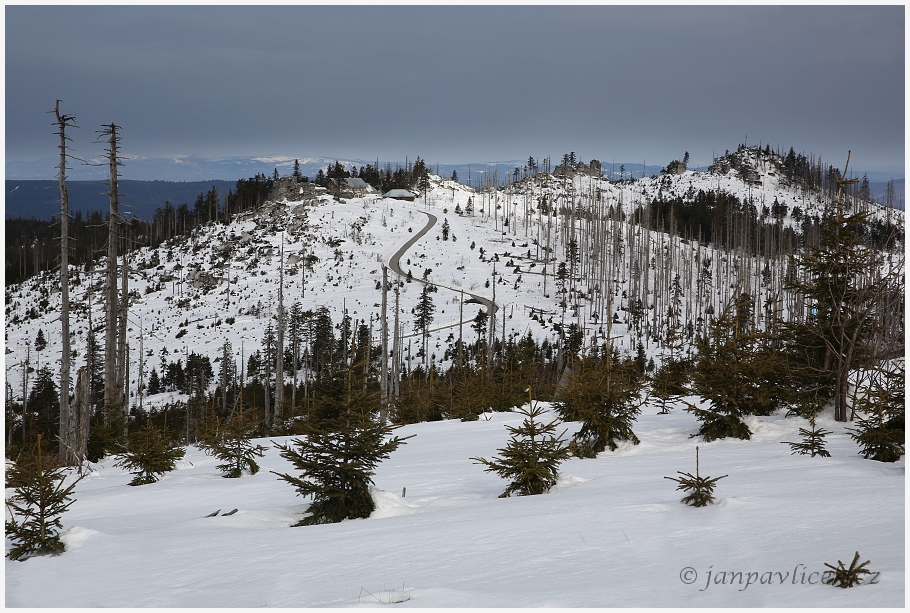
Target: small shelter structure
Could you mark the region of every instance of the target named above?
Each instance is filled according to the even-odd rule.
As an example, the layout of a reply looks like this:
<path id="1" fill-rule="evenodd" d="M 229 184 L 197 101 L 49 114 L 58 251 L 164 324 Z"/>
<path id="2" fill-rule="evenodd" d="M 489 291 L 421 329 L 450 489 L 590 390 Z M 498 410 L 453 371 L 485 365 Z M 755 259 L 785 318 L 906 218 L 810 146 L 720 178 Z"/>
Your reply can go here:
<path id="1" fill-rule="evenodd" d="M 392 189 L 383 195 L 384 198 L 389 198 L 413 202 L 416 198 L 415 194 L 405 189 Z"/>
<path id="2" fill-rule="evenodd" d="M 356 177 L 348 177 L 343 180 L 344 187 L 352 192 L 355 197 L 361 197 L 367 194 L 376 193 L 376 190 L 363 179 Z"/>

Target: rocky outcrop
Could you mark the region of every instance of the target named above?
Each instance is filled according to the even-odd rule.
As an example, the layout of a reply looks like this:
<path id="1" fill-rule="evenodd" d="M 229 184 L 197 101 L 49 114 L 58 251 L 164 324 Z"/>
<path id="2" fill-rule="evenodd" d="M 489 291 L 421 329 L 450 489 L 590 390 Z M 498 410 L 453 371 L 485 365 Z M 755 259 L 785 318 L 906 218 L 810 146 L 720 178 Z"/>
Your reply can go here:
<path id="1" fill-rule="evenodd" d="M 685 173 L 687 169 L 687 165 L 682 161 L 674 160 L 669 163 L 665 169 L 661 171 L 661 174 L 677 175 L 681 175 Z"/>

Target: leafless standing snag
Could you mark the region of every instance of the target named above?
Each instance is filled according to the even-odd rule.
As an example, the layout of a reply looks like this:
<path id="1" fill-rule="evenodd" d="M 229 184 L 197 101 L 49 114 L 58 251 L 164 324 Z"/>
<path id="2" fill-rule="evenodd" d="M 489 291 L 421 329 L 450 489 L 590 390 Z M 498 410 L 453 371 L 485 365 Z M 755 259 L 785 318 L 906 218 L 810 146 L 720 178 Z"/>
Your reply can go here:
<path id="1" fill-rule="evenodd" d="M 110 169 L 108 191 L 110 201 L 107 255 L 107 271 L 105 289 L 105 394 L 104 423 L 107 424 L 116 411 L 128 412 L 124 396 L 126 367 L 126 344 L 127 286 L 126 253 L 121 272 L 121 298 L 117 297 L 117 259 L 120 236 L 119 227 L 122 220 L 119 213 L 118 168 L 120 164 L 118 127 L 114 123 L 105 126 L 99 133 L 102 139 L 107 139 L 108 151 L 104 155 L 108 160 Z"/>
<path id="2" fill-rule="evenodd" d="M 77 465 L 85 455 L 85 450 L 76 448 L 76 430 L 77 420 L 71 411 L 69 401 L 71 348 L 70 343 L 69 320 L 70 307 L 69 300 L 69 271 L 68 256 L 69 252 L 68 231 L 69 214 L 68 209 L 68 195 L 66 185 L 67 141 L 71 140 L 66 135 L 66 128 L 70 126 L 75 127 L 75 115 L 60 114 L 60 100 L 56 100 L 55 109 L 55 121 L 60 139 L 60 160 L 58 178 L 61 203 L 60 223 L 61 231 L 60 245 L 61 329 L 62 345 L 60 391 L 59 438 L 60 446 L 59 457 L 62 465 Z"/>

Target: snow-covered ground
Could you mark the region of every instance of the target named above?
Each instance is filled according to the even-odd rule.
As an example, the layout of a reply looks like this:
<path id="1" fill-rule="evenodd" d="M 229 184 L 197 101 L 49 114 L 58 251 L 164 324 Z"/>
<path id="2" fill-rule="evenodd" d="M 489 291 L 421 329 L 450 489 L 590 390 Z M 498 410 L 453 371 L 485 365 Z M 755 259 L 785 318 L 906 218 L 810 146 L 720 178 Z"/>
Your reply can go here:
<path id="1" fill-rule="evenodd" d="M 749 420 L 754 440 L 704 443 L 689 437 L 697 428 L 695 418 L 677 408 L 667 416 L 648 406 L 634 428 L 642 443 L 601 454 L 597 459 L 570 459 L 563 464 L 560 483 L 547 495 L 498 499 L 507 483 L 468 459 L 477 456 L 489 458 L 508 440 L 505 424 L 518 425 L 521 415 L 500 412 L 474 422 L 446 421 L 405 426 L 399 434 L 417 434 L 378 467 L 373 494 L 378 507 L 371 518 L 318 526 L 291 528 L 309 502 L 269 471 L 292 472 L 294 468 L 271 447 L 257 476 L 222 479 L 213 459 L 191 447 L 179 468 L 151 486 L 128 487 L 129 476 L 107 459 L 76 487 L 76 501 L 63 518 L 68 550 L 62 555 L 6 563 L 6 607 L 262 607 L 370 606 L 399 601 L 406 607 L 492 606 L 501 607 L 711 606 L 900 607 L 905 603 L 904 458 L 892 465 L 862 459 L 841 425 L 828 417 L 818 420 L 829 431 L 831 458 L 792 456 L 780 441 L 795 441 L 804 420 L 777 415 Z M 675 483 L 662 478 L 694 470 L 696 444 L 700 445 L 702 476 L 730 475 L 718 483 L 716 504 L 702 509 L 684 506 Z M 825 563 L 851 562 L 855 550 L 870 561 L 875 583 L 844 590 L 819 583 Z M 570 436 L 578 424 L 566 424 Z"/>
<path id="2" fill-rule="evenodd" d="M 565 254 L 557 239 L 564 216 L 545 222 L 536 208 L 544 192 L 557 207 L 599 192 L 606 207 L 617 206 L 629 213 L 648 198 L 692 195 L 700 189 L 724 190 L 744 200 L 752 197 L 759 207 L 777 200 L 791 208 L 799 205 L 806 214 L 821 214 L 821 205 L 801 191 L 784 186 L 771 167 L 763 169 L 761 185 L 747 184 L 732 171 L 726 175 L 690 172 L 616 184 L 582 174 L 567 182 L 557 177 L 481 193 L 452 181 L 431 177 L 432 191 L 412 204 L 373 196 L 338 200 L 326 195 L 311 201 L 275 203 L 257 214 L 236 215 L 230 224 L 211 224 L 197 229 L 191 237 L 180 237 L 153 250 L 146 248 L 130 253 L 130 302 L 127 338 L 130 354 L 130 403 L 138 404 L 141 345 L 143 379 L 163 361 L 184 360 L 189 351 L 219 359 L 224 340 L 229 340 L 238 366 L 261 345 L 266 325 L 276 315 L 281 250 L 285 255 L 284 299 L 287 307 L 299 300 L 304 310 L 327 306 L 336 325 L 346 310 L 353 320 L 373 322 L 374 342 L 378 343 L 382 263 L 428 222 L 424 211 L 437 217 L 437 224 L 401 258 L 401 269 L 412 272 L 415 283 L 404 284 L 399 308 L 403 333 L 414 335 L 411 309 L 417 304 L 424 272 L 441 290 L 433 297 L 436 307 L 430 351 L 440 361 L 450 334 L 457 339 L 459 315 L 470 321 L 482 307 L 476 304 L 459 305 L 464 291 L 492 298 L 495 269 L 495 303 L 502 308 L 496 320 L 497 337 L 503 332 L 556 340 L 553 324 L 561 321 L 554 275 Z M 50 363 L 57 372 L 61 356 L 59 276 L 42 275 L 5 289 L 6 378 L 16 399 L 20 399 L 25 361 L 33 368 Z M 87 298 L 92 297 L 92 323 L 99 335 L 104 322 L 103 286 L 105 271 L 103 257 L 92 271 L 71 274 L 71 346 L 76 352 L 75 369 L 85 364 L 88 327 Z M 652 249 L 661 252 L 671 244 L 678 252 L 678 261 L 693 261 L 699 253 L 715 260 L 712 300 L 718 312 L 735 289 L 735 282 L 721 278 L 721 266 L 728 256 L 688 241 L 668 241 L 666 234 L 652 233 Z M 620 321 L 609 332 L 621 353 L 634 353 L 634 343 L 626 328 L 628 299 L 622 296 L 633 287 L 630 270 L 615 280 L 610 308 Z M 602 308 L 597 323 L 591 319 L 604 287 L 579 287 L 587 297 L 574 319 L 566 314 L 566 323 L 575 322 L 604 341 L 606 314 Z M 697 267 L 683 268 L 683 320 L 692 319 L 691 312 Z M 39 357 L 33 347 L 39 328 L 45 333 L 49 346 Z M 318 258 L 306 273 L 291 259 L 306 256 Z M 647 333 L 643 343 L 649 356 L 660 354 Z M 610 230 L 624 236 L 629 227 L 620 221 Z M 657 277 L 652 273 L 647 295 L 657 292 Z M 461 333 L 470 342 L 476 337 L 467 323 Z M 551 254 L 545 255 L 547 229 L 552 231 Z M 441 240 L 443 222 L 450 224 L 449 241 Z M 474 214 L 456 213 L 465 210 L 470 198 Z M 892 211 L 893 218 L 903 220 L 903 211 Z M 154 405 L 171 397 L 151 398 Z M 888 215 L 878 207 L 875 215 Z M 506 213 L 511 225 L 502 224 Z M 796 224 L 790 216 L 783 223 Z"/>
<path id="3" fill-rule="evenodd" d="M 215 460 L 191 447 L 179 469 L 152 486 L 128 487 L 129 476 L 105 459 L 76 489 L 77 501 L 63 517 L 68 551 L 60 557 L 6 563 L 6 606 L 354 606 L 403 601 L 401 606 L 902 606 L 904 602 L 904 459 L 890 465 L 862 459 L 841 424 L 822 416 L 833 458 L 793 456 L 781 441 L 797 441 L 802 420 L 781 415 L 749 419 L 753 440 L 698 443 L 696 418 L 676 407 L 671 415 L 659 415 L 652 403 L 634 427 L 642 442 L 593 459 L 566 461 L 560 484 L 546 495 L 498 500 L 506 484 L 468 459 L 493 456 L 508 438 L 504 425 L 521 423 L 520 415 L 501 412 L 475 422 L 446 421 L 405 426 L 400 434 L 417 434 L 379 467 L 374 494 L 378 508 L 370 519 L 290 529 L 308 503 L 270 472 L 293 469 L 272 447 L 259 474 L 234 480 L 220 478 Z M 431 193 L 413 204 L 373 197 L 277 203 L 164 244 L 130 254 L 130 403 L 137 404 L 141 336 L 144 374 L 191 351 L 217 360 L 227 339 L 238 363 L 261 347 L 265 327 L 276 312 L 282 245 L 286 307 L 299 300 L 305 310 L 327 305 L 337 325 L 345 308 L 352 319 L 370 322 L 378 344 L 381 266 L 435 215 L 438 223 L 401 257 L 400 264 L 416 281 L 404 284 L 399 312 L 404 333 L 413 334 L 412 314 L 424 274 L 439 287 L 430 351 L 440 361 L 450 334 L 457 338 L 460 311 L 469 323 L 481 305 L 460 302 L 469 293 L 495 298 L 497 335 L 519 334 L 554 340 L 553 324 L 559 310 L 553 274 L 565 256 L 561 245 L 546 258 L 537 203 L 545 188 L 559 207 L 573 199 L 562 181 L 483 194 L 433 176 Z M 6 379 L 14 399 L 20 401 L 23 367 L 51 364 L 56 373 L 60 358 L 59 291 L 46 275 L 6 289 Z M 576 195 L 601 192 L 605 203 L 630 211 L 646 198 L 688 194 L 697 189 L 722 189 L 762 205 L 777 201 L 816 215 L 819 204 L 764 172 L 761 185 L 748 186 L 735 176 L 688 172 L 618 184 L 581 176 L 570 182 Z M 85 364 L 90 284 L 95 332 L 103 322 L 103 262 L 92 276 L 83 270 L 72 280 L 74 366 Z M 717 484 L 717 505 L 700 509 L 685 507 L 668 476 L 695 471 L 695 445 L 700 443 L 702 475 L 730 475 Z M 869 561 L 877 583 L 844 590 L 818 584 L 825 563 L 850 562 L 856 550 Z M 611 335 L 622 353 L 634 350 L 620 296 L 631 286 L 629 272 L 615 282 Z M 721 304 L 736 286 L 722 276 L 718 255 L 711 301 Z M 580 308 L 579 324 L 595 331 L 591 305 Z M 170 392 L 143 399 L 147 407 L 181 397 Z M 697 246 L 675 240 L 675 247 L 690 261 Z M 40 328 L 49 346 L 38 357 L 33 344 Z M 319 258 L 305 274 L 295 258 L 311 255 Z M 659 361 L 661 349 L 645 336 L 645 353 Z M 696 285 L 685 282 L 685 310 Z M 662 250 L 667 238 L 656 233 L 650 238 Z M 443 221 L 450 225 L 450 240 L 441 240 Z M 463 337 L 472 342 L 476 335 L 466 322 Z M 564 221 L 553 217 L 553 241 Z M 457 215 L 471 199 L 475 213 Z M 546 293 L 541 269 L 548 267 Z"/>

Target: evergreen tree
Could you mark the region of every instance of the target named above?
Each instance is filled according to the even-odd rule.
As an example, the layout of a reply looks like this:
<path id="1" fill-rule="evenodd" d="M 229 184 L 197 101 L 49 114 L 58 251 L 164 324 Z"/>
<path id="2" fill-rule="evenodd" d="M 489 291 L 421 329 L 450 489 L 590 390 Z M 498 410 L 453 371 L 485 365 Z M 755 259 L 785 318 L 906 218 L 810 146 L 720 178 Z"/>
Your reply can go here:
<path id="1" fill-rule="evenodd" d="M 254 458 L 263 456 L 267 448 L 258 444 L 254 445 L 250 440 L 257 430 L 259 424 L 245 416 L 241 408 L 225 422 L 206 434 L 197 444 L 204 451 L 222 461 L 217 467 L 223 474 L 224 478 L 240 478 L 244 472 L 254 475 L 259 471 L 259 467 Z"/>
<path id="2" fill-rule="evenodd" d="M 261 352 L 256 351 L 251 353 L 247 360 L 245 376 L 255 381 L 258 380 L 261 375 L 262 365 L 262 359 Z"/>
<path id="3" fill-rule="evenodd" d="M 860 555 L 857 550 L 850 566 L 846 567 L 842 561 L 838 560 L 837 566 L 826 563 L 824 565 L 831 569 L 823 574 L 823 583 L 842 588 L 850 588 L 862 583 L 864 579 L 862 575 L 867 575 L 872 573 L 866 567 L 870 561 L 859 563 Z"/>
<path id="4" fill-rule="evenodd" d="M 883 462 L 897 462 L 904 453 L 905 441 L 904 411 L 905 403 L 904 368 L 901 360 L 900 365 L 879 369 L 864 397 L 858 403 L 857 409 L 866 416 L 857 420 L 855 428 L 851 428 L 851 436 L 861 447 L 860 453 L 865 458 Z"/>
<path id="5" fill-rule="evenodd" d="M 486 335 L 488 315 L 486 309 L 480 308 L 470 327 L 478 334 L 478 346 Z"/>
<path id="6" fill-rule="evenodd" d="M 188 357 L 185 372 L 183 392 L 189 395 L 199 395 L 203 394 L 210 384 L 214 376 L 214 372 L 209 357 L 191 352 Z"/>
<path id="7" fill-rule="evenodd" d="M 646 372 L 647 361 L 643 345 L 639 337 L 636 346 L 636 354 L 634 359 L 636 368 L 640 376 L 644 376 Z"/>
<path id="8" fill-rule="evenodd" d="M 506 426 L 510 433 L 510 439 L 506 447 L 498 450 L 501 455 L 490 460 L 478 457 L 470 459 L 486 466 L 485 472 L 494 472 L 510 482 L 500 497 L 509 497 L 514 493 L 520 496 L 547 493 L 558 480 L 558 466 L 571 455 L 568 446 L 564 444 L 562 437 L 565 433 L 555 436 L 556 429 L 560 422 L 557 419 L 544 424 L 539 419 L 544 412 L 532 399 L 528 405 L 516 411 L 525 417 L 520 427 Z"/>
<path id="9" fill-rule="evenodd" d="M 309 514 L 295 525 L 308 525 L 337 522 L 342 520 L 368 517 L 375 508 L 369 489 L 377 465 L 406 440 L 398 437 L 387 439 L 394 428 L 379 420 L 375 410 L 379 403 L 378 389 L 368 384 L 368 369 L 365 362 L 355 360 L 354 356 L 366 355 L 366 351 L 358 351 L 357 344 L 362 344 L 362 339 L 352 348 L 351 358 L 326 370 L 316 383 L 318 402 L 300 428 L 305 438 L 292 440 L 286 445 L 275 444 L 282 457 L 292 462 L 301 473 L 299 477 L 281 473 L 273 473 L 296 488 L 300 495 L 313 497 Z"/>
<path id="10" fill-rule="evenodd" d="M 149 419 L 146 425 L 137 431 L 130 433 L 127 448 L 120 454 L 115 466 L 123 467 L 135 476 L 128 485 L 135 486 L 157 482 L 165 473 L 174 469 L 177 461 L 185 456 L 185 450 L 172 444 L 171 439 L 165 428 L 157 428 Z"/>
<path id="11" fill-rule="evenodd" d="M 154 395 L 162 392 L 161 383 L 156 369 L 153 366 L 149 379 L 148 387 L 147 391 L 149 395 Z"/>
<path id="12" fill-rule="evenodd" d="M 660 365 L 652 377 L 651 389 L 654 394 L 661 402 L 661 414 L 669 413 L 667 401 L 676 400 L 688 392 L 687 384 L 689 379 L 689 371 L 690 365 L 687 360 L 682 358 L 683 339 L 681 329 L 678 324 L 671 319 L 668 325 L 663 341 L 664 352 Z"/>
<path id="13" fill-rule="evenodd" d="M 87 443 L 87 459 L 91 462 L 97 462 L 121 449 L 124 441 L 124 433 L 127 426 L 126 417 L 121 411 L 105 416 L 103 411 L 97 411 L 93 417 L 90 424 L 89 439 Z"/>
<path id="14" fill-rule="evenodd" d="M 725 437 L 749 439 L 752 433 L 742 419 L 748 415 L 768 415 L 781 405 L 782 400 L 777 390 L 779 381 L 783 379 L 785 363 L 779 354 L 769 345 L 765 335 L 741 330 L 745 317 L 741 308 L 734 312 L 729 304 L 720 317 L 712 322 L 707 337 L 699 340 L 695 367 L 692 377 L 694 391 L 709 403 L 709 408 L 700 408 L 690 404 L 686 410 L 694 413 L 702 423 L 698 433 L 706 442 Z"/>
<path id="15" fill-rule="evenodd" d="M 391 454 L 404 440 L 397 437 L 385 440 L 394 428 L 380 423 L 372 416 L 350 412 L 334 420 L 306 421 L 303 427 L 305 438 L 292 439 L 287 445 L 274 444 L 282 457 L 290 461 L 301 473 L 299 477 L 283 473 L 273 473 L 295 487 L 299 495 L 314 497 L 308 510 L 310 514 L 294 525 L 300 526 L 339 522 L 343 520 L 369 517 L 375 508 L 369 489 L 377 465 Z"/>
<path id="16" fill-rule="evenodd" d="M 639 440 L 632 430 L 632 426 L 641 410 L 639 395 L 642 386 L 633 360 L 621 361 L 616 352 L 605 349 L 601 358 L 588 356 L 577 363 L 577 368 L 564 388 L 560 389 L 554 407 L 564 421 L 582 421 L 582 427 L 575 435 L 569 446 L 573 454 L 579 457 L 593 458 L 608 447 L 613 451 L 618 447 L 616 441 L 626 440 L 638 445 Z"/>
<path id="17" fill-rule="evenodd" d="M 699 471 L 699 449 L 696 445 L 696 473 L 694 476 L 690 473 L 685 473 L 678 471 L 682 478 L 666 477 L 663 478 L 679 483 L 677 490 L 690 492 L 680 501 L 690 506 L 701 507 L 714 503 L 713 490 L 719 480 L 728 476 L 727 474 L 720 477 L 713 478 L 707 477 L 701 477 Z"/>
<path id="18" fill-rule="evenodd" d="M 320 375 L 326 368 L 331 368 L 333 351 L 335 343 L 332 320 L 327 307 L 321 306 L 315 312 L 315 316 L 312 321 L 312 326 L 310 353 L 311 358 L 314 362 L 317 371 Z"/>
<path id="19" fill-rule="evenodd" d="M 93 333 L 89 332 L 87 335 L 86 346 L 86 363 L 89 369 L 90 385 L 90 410 L 103 405 L 104 383 L 104 356 L 97 339 Z"/>
<path id="20" fill-rule="evenodd" d="M 864 212 L 845 215 L 839 202 L 834 214 L 823 222 L 819 246 L 807 246 L 804 255 L 795 257 L 795 264 L 805 275 L 789 279 L 787 286 L 807 303 L 808 315 L 804 323 L 795 327 L 794 336 L 800 339 L 805 368 L 816 370 L 819 384 L 824 385 L 835 406 L 835 420 L 848 421 L 848 393 L 850 372 L 863 362 L 870 359 L 872 339 L 881 334 L 885 321 L 878 314 L 884 312 L 881 306 L 889 300 L 899 302 L 903 292 L 901 287 L 902 267 L 894 267 L 884 274 L 884 255 L 873 247 L 863 244 L 869 214 Z"/>
<path id="21" fill-rule="evenodd" d="M 437 289 L 432 284 L 427 282 L 424 285 L 415 308 L 414 331 L 421 335 L 422 343 L 421 354 L 426 362 L 426 351 L 429 334 L 429 328 L 434 319 L 435 306 L 431 294 Z"/>
<path id="22" fill-rule="evenodd" d="M 227 405 L 227 396 L 229 388 L 235 383 L 236 373 L 236 364 L 233 357 L 232 345 L 226 338 L 222 345 L 220 360 L 218 379 L 218 385 L 221 389 L 222 403 L 225 410 Z"/>
<path id="23" fill-rule="evenodd" d="M 449 237 L 450 230 L 450 226 L 447 220 L 448 219 L 444 219 L 444 222 L 442 226 L 442 235 L 443 241 L 447 241 Z"/>
<path id="24" fill-rule="evenodd" d="M 34 346 L 38 356 L 38 366 L 40 369 L 40 354 L 47 346 L 47 342 L 43 330 L 39 328 L 38 332 L 36 337 Z"/>
<path id="25" fill-rule="evenodd" d="M 799 434 L 804 438 L 799 442 L 782 442 L 791 446 L 791 455 L 795 454 L 826 457 L 830 457 L 830 453 L 826 450 L 824 437 L 832 433 L 816 426 L 814 414 L 810 420 L 810 429 L 799 428 Z"/>
<path id="26" fill-rule="evenodd" d="M 60 540 L 61 516 L 73 502 L 72 493 L 81 476 L 66 486 L 67 471 L 57 463 L 56 454 L 46 454 L 42 449 L 42 440 L 40 435 L 34 446 L 15 461 L 7 463 L 6 487 L 14 489 L 12 495 L 5 499 L 10 518 L 5 521 L 6 536 L 13 544 L 6 556 L 12 560 L 24 560 L 37 555 L 57 555 L 65 551 L 65 544 Z"/>
<path id="27" fill-rule="evenodd" d="M 59 395 L 56 383 L 56 377 L 48 364 L 38 370 L 34 384 L 29 394 L 27 406 L 29 413 L 34 416 L 34 421 L 29 426 L 31 439 L 36 435 L 43 435 L 45 440 L 54 440 L 58 431 Z"/>

